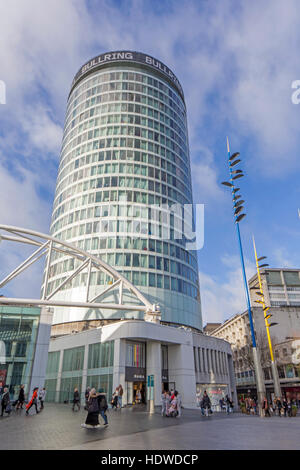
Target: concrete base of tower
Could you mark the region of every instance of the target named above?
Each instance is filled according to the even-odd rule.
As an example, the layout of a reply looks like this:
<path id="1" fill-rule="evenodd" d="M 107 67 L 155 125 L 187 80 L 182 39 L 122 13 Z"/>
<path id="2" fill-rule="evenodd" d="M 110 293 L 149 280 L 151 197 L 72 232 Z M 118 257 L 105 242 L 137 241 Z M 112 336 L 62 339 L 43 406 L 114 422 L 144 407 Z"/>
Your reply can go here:
<path id="1" fill-rule="evenodd" d="M 121 384 L 123 389 L 122 406 L 136 406 L 149 405 L 150 401 L 157 407 L 161 406 L 162 390 L 176 390 L 181 394 L 183 407 L 196 408 L 199 404 L 199 398 L 206 389 L 211 398 L 213 408 L 218 411 L 220 398 L 228 394 L 236 402 L 236 389 L 234 377 L 232 373 L 232 356 L 230 344 L 223 340 L 178 328 L 145 321 L 125 320 L 96 328 L 50 339 L 49 365 L 45 383 L 49 395 L 53 397 L 53 401 L 72 401 L 74 388 L 78 388 L 83 402 L 87 387 L 103 388 L 108 395 L 109 404 L 113 393 Z"/>

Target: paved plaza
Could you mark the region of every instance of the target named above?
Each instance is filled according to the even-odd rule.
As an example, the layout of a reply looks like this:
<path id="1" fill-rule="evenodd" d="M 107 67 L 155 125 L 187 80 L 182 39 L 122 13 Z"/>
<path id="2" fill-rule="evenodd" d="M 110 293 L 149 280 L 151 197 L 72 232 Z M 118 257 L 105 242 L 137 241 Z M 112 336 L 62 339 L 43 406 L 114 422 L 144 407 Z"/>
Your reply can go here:
<path id="1" fill-rule="evenodd" d="M 179 419 L 162 417 L 158 414 L 150 415 L 143 409 L 138 407 L 119 410 L 108 410 L 109 426 L 96 429 L 84 429 L 79 425 L 85 421 L 86 413 L 82 408 L 79 412 L 72 412 L 71 405 L 51 404 L 46 404 L 44 410 L 37 415 L 31 408 L 31 416 L 25 416 L 25 411 L 13 412 L 11 416 L 0 418 L 0 449 L 21 450 L 19 449 L 50 450 L 117 450 L 145 449 L 150 450 L 227 450 L 231 449 L 242 450 L 252 449 L 285 450 L 300 450 L 300 416 L 293 418 L 275 417 L 262 419 L 256 416 L 248 416 L 237 413 L 227 415 L 223 413 L 216 413 L 210 417 L 202 417 L 199 410 L 183 410 L 183 416 Z"/>

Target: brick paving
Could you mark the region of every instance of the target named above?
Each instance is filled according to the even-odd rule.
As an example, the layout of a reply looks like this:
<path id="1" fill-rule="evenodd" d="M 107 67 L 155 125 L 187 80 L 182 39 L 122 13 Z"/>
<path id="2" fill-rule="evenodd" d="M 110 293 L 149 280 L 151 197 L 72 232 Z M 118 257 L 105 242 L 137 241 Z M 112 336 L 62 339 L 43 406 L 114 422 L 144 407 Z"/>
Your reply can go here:
<path id="1" fill-rule="evenodd" d="M 109 449 L 180 449 L 184 450 L 205 449 L 300 449 L 300 418 L 283 418 L 275 417 L 263 419 L 255 416 L 247 416 L 236 413 L 228 416 L 223 413 L 216 413 L 210 417 L 202 417 L 199 410 L 183 410 L 183 416 L 179 419 L 161 417 L 158 413 L 151 415 L 139 407 L 116 410 L 108 410 L 109 426 L 96 429 L 84 429 L 79 425 L 85 421 L 86 411 L 82 409 L 78 412 L 72 412 L 71 405 L 46 403 L 43 411 L 36 415 L 32 408 L 30 416 L 26 416 L 24 411 L 12 413 L 10 417 L 0 418 L 0 449 L 20 450 L 25 449 L 41 450 L 86 449 L 100 450 Z"/>

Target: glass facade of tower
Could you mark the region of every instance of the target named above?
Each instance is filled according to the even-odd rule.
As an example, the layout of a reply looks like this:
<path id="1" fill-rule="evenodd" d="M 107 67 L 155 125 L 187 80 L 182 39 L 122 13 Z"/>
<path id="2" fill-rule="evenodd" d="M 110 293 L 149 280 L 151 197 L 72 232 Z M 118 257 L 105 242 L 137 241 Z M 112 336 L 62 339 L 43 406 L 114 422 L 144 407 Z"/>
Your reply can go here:
<path id="1" fill-rule="evenodd" d="M 73 243 L 79 247 L 96 255 L 126 276 L 152 302 L 160 305 L 163 321 L 202 329 L 197 259 L 196 251 L 186 250 L 186 238 L 178 236 L 177 229 L 180 223 L 173 206 L 192 204 L 192 192 L 185 102 L 180 88 L 163 73 L 146 64 L 119 60 L 99 66 L 82 74 L 79 80 L 73 84 L 68 100 L 60 162 L 52 216 L 51 233 L 54 237 Z M 98 312 L 84 312 L 79 309 L 56 309 L 54 323 L 100 318 L 143 317 L 142 313 Z M 62 254 L 57 253 L 52 259 L 47 292 L 52 292 L 66 276 L 76 268 L 73 261 L 64 258 Z M 88 275 L 83 272 L 58 295 L 79 300 Z M 92 272 L 90 286 L 96 293 L 105 288 L 110 281 L 108 275 Z"/>

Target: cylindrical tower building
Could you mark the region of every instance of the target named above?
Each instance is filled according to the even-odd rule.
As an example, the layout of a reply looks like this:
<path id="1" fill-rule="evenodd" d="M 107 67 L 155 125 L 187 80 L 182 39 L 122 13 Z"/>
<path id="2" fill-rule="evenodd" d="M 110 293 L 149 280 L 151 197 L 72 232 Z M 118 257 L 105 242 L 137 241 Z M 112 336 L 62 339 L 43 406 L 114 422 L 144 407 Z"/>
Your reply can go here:
<path id="1" fill-rule="evenodd" d="M 145 54 L 129 51 L 120 51 L 103 54 L 93 59 L 83 66 L 74 78 L 68 100 L 64 131 L 51 226 L 51 235 L 71 243 L 98 256 L 123 274 L 154 304 L 160 304 L 163 322 L 176 325 L 183 325 L 202 330 L 197 258 L 196 251 L 187 250 L 187 239 L 179 234 L 182 222 L 178 216 L 181 207 L 192 204 L 192 191 L 185 101 L 181 85 L 170 69 L 159 61 Z M 143 318 L 141 312 L 132 313 L 64 308 L 55 308 L 54 324 L 85 321 L 96 319 Z M 75 269 L 73 261 L 65 259 L 62 254 L 57 253 L 51 260 L 47 289 L 48 293 L 52 292 L 66 276 Z M 81 300 L 84 295 L 87 273 L 83 272 L 56 295 L 61 299 Z M 110 280 L 106 275 L 93 272 L 90 279 L 90 293 L 91 297 L 107 287 Z"/>

